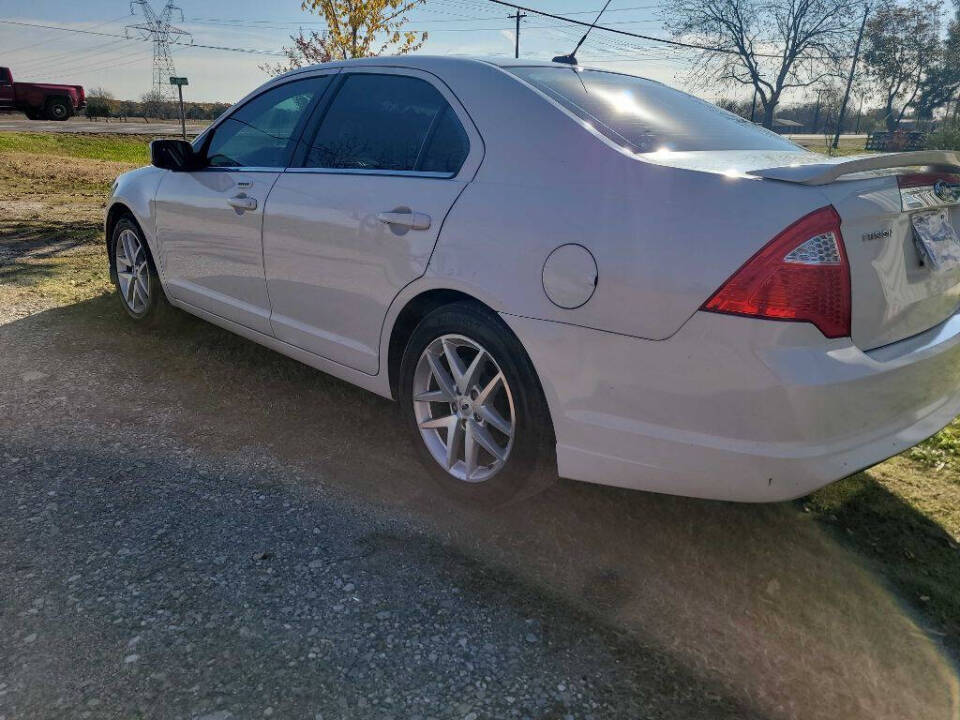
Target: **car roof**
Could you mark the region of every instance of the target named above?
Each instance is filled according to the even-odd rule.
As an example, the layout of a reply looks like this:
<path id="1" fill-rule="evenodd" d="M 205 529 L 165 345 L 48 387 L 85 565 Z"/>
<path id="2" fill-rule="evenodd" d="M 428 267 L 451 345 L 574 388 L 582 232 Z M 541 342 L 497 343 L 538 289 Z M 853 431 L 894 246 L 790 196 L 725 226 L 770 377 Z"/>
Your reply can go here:
<path id="1" fill-rule="evenodd" d="M 570 68 L 570 65 L 550 61 L 490 56 L 436 55 L 414 54 L 382 56 L 347 59 L 312 65 L 290 71 L 279 77 L 286 77 L 309 71 L 325 68 L 343 68 L 369 66 L 382 66 L 407 67 L 424 70 L 429 72 L 447 70 L 460 66 L 483 64 L 506 68 L 511 67 L 547 67 Z M 598 69 L 577 65 L 581 69 Z"/>

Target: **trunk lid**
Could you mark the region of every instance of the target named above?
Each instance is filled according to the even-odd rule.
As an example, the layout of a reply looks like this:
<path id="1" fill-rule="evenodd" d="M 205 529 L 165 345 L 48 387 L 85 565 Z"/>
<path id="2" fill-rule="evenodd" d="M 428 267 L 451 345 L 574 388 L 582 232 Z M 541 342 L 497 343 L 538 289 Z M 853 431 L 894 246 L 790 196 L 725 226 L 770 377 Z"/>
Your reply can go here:
<path id="1" fill-rule="evenodd" d="M 918 334 L 944 321 L 956 312 L 960 298 L 960 264 L 944 262 L 937 266 L 936 258 L 930 257 L 914 224 L 914 218 L 924 215 L 941 216 L 954 228 L 960 227 L 960 209 L 955 192 L 944 193 L 940 184 L 955 185 L 960 178 L 942 173 L 922 173 L 841 179 L 821 187 L 841 217 L 841 229 L 850 265 L 852 304 L 852 338 L 860 349 L 869 350 Z M 949 239 L 946 244 L 960 250 L 960 245 Z"/>
<path id="2" fill-rule="evenodd" d="M 913 225 L 914 215 L 941 213 L 954 229 L 960 226 L 960 155 L 949 151 L 921 151 L 850 157 L 830 157 L 802 151 L 724 151 L 708 152 L 652 153 L 643 157 L 651 162 L 694 170 L 752 177 L 804 186 L 824 194 L 824 204 L 832 204 L 838 212 L 851 275 L 851 333 L 854 343 L 863 350 L 870 350 L 923 332 L 952 316 L 960 304 L 960 264 L 945 264 L 936 268 L 923 254 L 923 246 Z"/>
<path id="3" fill-rule="evenodd" d="M 945 260 L 939 250 L 931 254 L 924 239 L 930 232 L 916 230 L 914 221 L 926 214 L 941 227 L 947 226 L 939 244 L 949 253 L 960 253 L 960 243 L 954 230 L 960 226 L 960 178 L 955 174 L 960 168 L 958 153 L 936 150 L 821 159 L 819 163 L 802 162 L 752 170 L 747 173 L 768 179 L 820 187 L 841 217 L 841 229 L 850 266 L 852 303 L 852 339 L 862 350 L 870 350 L 916 335 L 946 320 L 957 311 L 960 300 L 960 263 Z"/>

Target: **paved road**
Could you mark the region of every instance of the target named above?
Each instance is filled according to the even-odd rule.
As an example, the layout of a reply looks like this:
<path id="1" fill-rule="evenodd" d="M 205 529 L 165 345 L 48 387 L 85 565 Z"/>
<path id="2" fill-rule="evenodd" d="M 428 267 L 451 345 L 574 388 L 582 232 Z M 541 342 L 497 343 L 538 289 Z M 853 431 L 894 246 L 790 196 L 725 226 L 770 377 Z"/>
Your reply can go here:
<path id="1" fill-rule="evenodd" d="M 432 491 L 397 430 L 394 405 L 179 313 L 154 331 L 131 326 L 112 296 L 42 312 L 0 325 L 0 718 L 403 718 L 777 718 L 948 718 L 955 710 L 955 678 L 940 653 L 883 586 L 794 506 L 746 506 L 696 501 L 562 482 L 542 496 L 492 513 L 452 505 Z"/>
<path id="2" fill-rule="evenodd" d="M 75 117 L 65 122 L 43 121 L 32 121 L 19 113 L 0 113 L 0 131 L 54 133 L 126 134 L 147 135 L 179 135 L 181 131 L 180 124 L 172 121 L 157 121 L 145 122 L 140 119 L 132 119 L 128 122 L 111 121 L 109 122 L 88 120 L 82 117 Z M 198 134 L 209 124 L 209 122 L 187 122 L 187 133 L 189 137 Z"/>

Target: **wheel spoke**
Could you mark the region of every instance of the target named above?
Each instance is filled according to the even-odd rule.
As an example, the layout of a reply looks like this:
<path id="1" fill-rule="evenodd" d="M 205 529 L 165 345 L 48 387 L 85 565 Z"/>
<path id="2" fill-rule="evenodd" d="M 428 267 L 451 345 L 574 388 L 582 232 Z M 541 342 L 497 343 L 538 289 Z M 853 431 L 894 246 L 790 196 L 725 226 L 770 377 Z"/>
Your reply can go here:
<path id="1" fill-rule="evenodd" d="M 471 421 L 467 423 L 464 433 L 464 479 L 469 482 L 472 474 L 476 469 L 479 446 L 475 441 L 474 432 L 475 423 Z"/>
<path id="2" fill-rule="evenodd" d="M 447 432 L 446 455 L 446 465 L 448 469 L 452 468 L 457 461 L 459 456 L 459 450 L 464 441 L 464 429 L 461 423 L 455 419 L 450 425 Z"/>
<path id="3" fill-rule="evenodd" d="M 451 401 L 455 400 L 456 396 L 456 391 L 454 383 L 449 374 L 444 370 L 439 361 L 438 357 L 428 351 L 427 354 L 427 359 L 434 377 L 440 389 L 446 396 L 446 400 Z"/>
<path id="4" fill-rule="evenodd" d="M 486 428 L 474 421 L 470 421 L 472 425 L 472 432 L 475 442 L 476 442 L 499 461 L 504 461 L 504 451 L 495 441 L 491 436 Z"/>
<path id="5" fill-rule="evenodd" d="M 139 278 L 138 278 L 135 284 L 135 294 L 137 299 L 139 299 L 139 305 L 145 305 L 147 300 L 147 291 L 143 288 Z"/>
<path id="6" fill-rule="evenodd" d="M 475 401 L 477 404 L 482 406 L 488 403 L 491 396 L 498 386 L 503 380 L 503 374 L 498 372 L 480 392 Z"/>
<path id="7" fill-rule="evenodd" d="M 420 393 L 414 397 L 414 401 L 427 403 L 434 402 L 450 402 L 450 397 L 442 388 L 437 390 L 433 390 Z"/>
<path id="8" fill-rule="evenodd" d="M 470 365 L 465 371 L 462 377 L 462 381 L 458 386 L 461 393 L 466 393 L 470 387 L 474 384 L 475 380 L 478 376 L 480 367 L 481 367 L 486 356 L 486 352 L 482 350 L 478 350 Z"/>
<path id="9" fill-rule="evenodd" d="M 431 418 L 420 422 L 418 426 L 422 429 L 438 429 L 445 428 L 449 430 L 450 426 L 456 423 L 458 419 L 455 415 Z"/>
<path id="10" fill-rule="evenodd" d="M 131 308 L 135 308 L 134 307 L 136 288 L 136 283 L 135 279 L 131 276 L 130 282 L 128 286 L 127 294 L 126 296 L 128 304 Z"/>
<path id="11" fill-rule="evenodd" d="M 135 253 L 131 241 L 129 233 L 124 233 L 121 238 L 123 242 L 125 255 L 128 262 L 132 268 L 135 263 Z"/>
<path id="12" fill-rule="evenodd" d="M 492 426 L 507 436 L 511 436 L 513 428 L 511 423 L 504 419 L 493 405 L 481 405 L 477 411 L 481 418 L 488 424 Z"/>
<path id="13" fill-rule="evenodd" d="M 128 297 L 129 286 L 132 280 L 132 275 L 127 272 L 118 272 L 118 280 L 120 287 L 120 291 L 124 298 Z"/>
<path id="14" fill-rule="evenodd" d="M 466 370 L 458 354 L 454 345 L 445 339 L 442 342 L 443 350 L 451 371 L 456 388 L 461 388 L 463 380 Z"/>

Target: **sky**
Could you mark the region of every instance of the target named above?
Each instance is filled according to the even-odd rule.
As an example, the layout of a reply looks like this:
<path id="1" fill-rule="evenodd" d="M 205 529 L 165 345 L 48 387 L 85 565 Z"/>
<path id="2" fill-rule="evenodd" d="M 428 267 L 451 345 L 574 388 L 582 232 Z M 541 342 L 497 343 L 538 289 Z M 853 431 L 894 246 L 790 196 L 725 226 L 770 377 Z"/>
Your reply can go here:
<path id="1" fill-rule="evenodd" d="M 144 21 L 140 9 L 131 16 L 129 0 L 0 0 L 0 63 L 10 67 L 16 80 L 83 84 L 88 90 L 101 87 L 121 99 L 138 99 L 152 87 L 152 43 L 137 39 L 138 33 L 125 27 Z M 192 34 L 194 43 L 237 50 L 173 46 L 176 74 L 189 77 L 186 100 L 235 102 L 269 77 L 257 66 L 282 60 L 277 55 L 297 28 L 320 29 L 323 25 L 319 18 L 300 9 L 300 0 L 179 0 L 184 16 L 175 15 L 176 26 Z M 407 28 L 430 33 L 421 52 L 431 54 L 512 56 L 514 49 L 514 21 L 505 17 L 513 11 L 485 0 L 430 0 L 410 13 Z M 682 50 L 595 30 L 577 55 L 581 63 L 649 77 L 683 89 L 691 57 Z M 520 33 L 521 57 L 545 59 L 572 51 L 584 29 L 555 19 L 530 16 L 523 20 Z M 668 37 L 652 0 L 612 0 L 601 24 L 653 36 Z M 601 0 L 524 0 L 521 4 L 590 22 L 602 4 Z M 54 26 L 93 34 L 35 27 L 39 25 Z M 159 12 L 166 0 L 152 0 L 153 8 Z M 699 94 L 712 98 L 700 88 Z"/>

